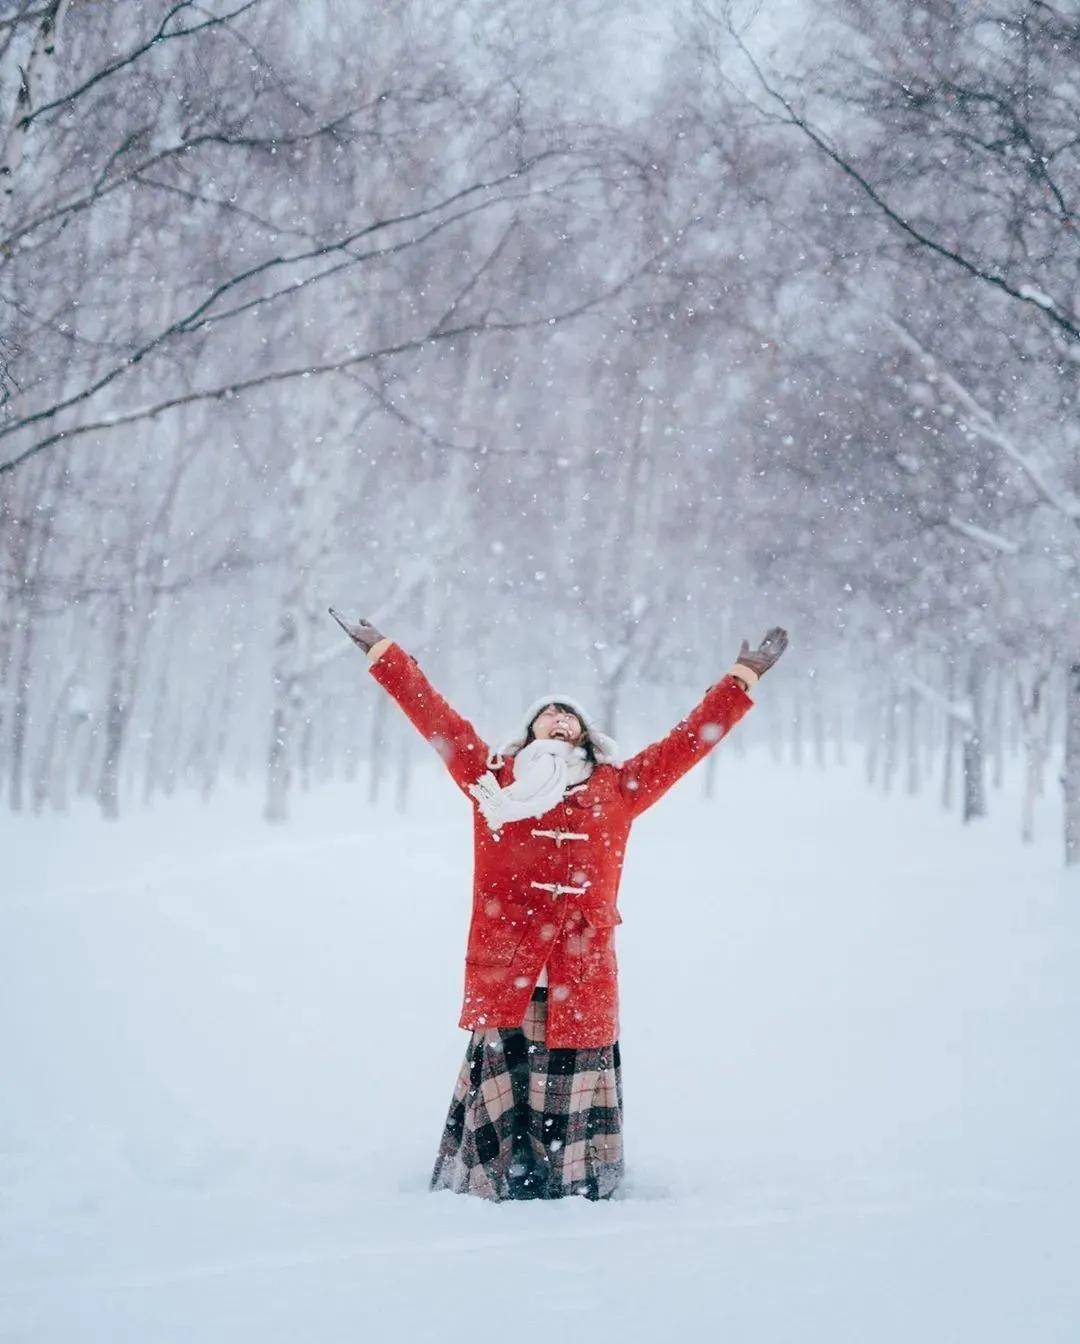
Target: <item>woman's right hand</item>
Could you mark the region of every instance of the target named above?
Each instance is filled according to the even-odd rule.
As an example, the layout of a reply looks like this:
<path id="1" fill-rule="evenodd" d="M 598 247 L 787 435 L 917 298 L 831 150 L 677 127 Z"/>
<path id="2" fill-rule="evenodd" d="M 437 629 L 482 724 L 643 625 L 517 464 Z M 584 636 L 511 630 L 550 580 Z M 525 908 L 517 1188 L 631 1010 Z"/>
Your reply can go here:
<path id="1" fill-rule="evenodd" d="M 343 622 L 344 628 L 351 639 L 367 653 L 375 644 L 385 637 L 375 626 L 362 617 L 356 624 Z"/>

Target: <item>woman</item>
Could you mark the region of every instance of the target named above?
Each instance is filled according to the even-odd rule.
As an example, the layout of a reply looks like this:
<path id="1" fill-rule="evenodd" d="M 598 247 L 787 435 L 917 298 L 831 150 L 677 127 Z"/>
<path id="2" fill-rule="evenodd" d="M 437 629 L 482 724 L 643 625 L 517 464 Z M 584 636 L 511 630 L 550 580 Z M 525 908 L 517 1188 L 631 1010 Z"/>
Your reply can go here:
<path id="1" fill-rule="evenodd" d="M 494 753 L 433 688 L 412 656 L 365 620 L 345 629 L 367 653 L 369 670 L 442 757 L 458 787 L 474 802 L 474 896 L 466 953 L 464 999 L 459 1025 L 472 1032 L 450 1107 L 430 1187 L 492 1198 L 555 1198 L 577 1193 L 593 1200 L 610 1197 L 622 1177 L 622 1101 L 614 931 L 621 920 L 616 901 L 630 825 L 718 742 L 754 703 L 747 694 L 788 645 L 785 630 L 773 627 L 753 652 L 744 639 L 736 663 L 668 735 L 623 762 L 613 741 L 599 730 L 581 703 L 563 694 L 544 695 L 526 710 L 517 732 Z"/>

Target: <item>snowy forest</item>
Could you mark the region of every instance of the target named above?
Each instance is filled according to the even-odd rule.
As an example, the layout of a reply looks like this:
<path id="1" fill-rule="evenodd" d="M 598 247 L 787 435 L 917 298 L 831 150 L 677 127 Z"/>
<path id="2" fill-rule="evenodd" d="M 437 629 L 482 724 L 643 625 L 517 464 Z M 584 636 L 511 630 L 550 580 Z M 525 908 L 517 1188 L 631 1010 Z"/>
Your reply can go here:
<path id="1" fill-rule="evenodd" d="M 82 797 L 113 819 L 159 797 L 247 780 L 270 821 L 285 820 L 298 792 L 328 779 L 355 781 L 362 802 L 385 792 L 407 808 L 412 767 L 426 749 L 365 682 L 362 658 L 326 616 L 328 604 L 373 621 L 413 653 L 466 714 L 494 727 L 568 665 L 607 729 L 632 736 L 667 722 L 731 665 L 741 639 L 781 622 L 793 644 L 743 738 L 810 772 L 858 759 L 870 789 L 935 796 L 960 821 L 1036 832 L 1042 799 L 1063 792 L 1063 859 L 1080 863 L 1080 22 L 1072 5 L 927 0 L 730 3 L 718 0 L 443 3 L 20 0 L 0 6 L 0 585 L 0 788 L 11 811 L 63 812 Z M 1008 770 L 1022 775 L 1019 815 L 994 797 Z"/>
<path id="2" fill-rule="evenodd" d="M 468 1344 L 504 1328 L 573 1344 L 714 1338 L 738 1344 L 1075 1344 L 1080 1337 L 1080 416 L 1080 5 L 1059 0 L 0 0 L 0 1339 L 17 1344 Z"/>

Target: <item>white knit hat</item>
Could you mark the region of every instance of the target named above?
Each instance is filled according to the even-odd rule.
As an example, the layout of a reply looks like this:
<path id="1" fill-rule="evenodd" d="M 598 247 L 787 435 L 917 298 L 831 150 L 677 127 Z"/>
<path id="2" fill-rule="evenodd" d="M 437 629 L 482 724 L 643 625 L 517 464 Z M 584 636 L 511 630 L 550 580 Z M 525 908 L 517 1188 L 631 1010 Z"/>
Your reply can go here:
<path id="1" fill-rule="evenodd" d="M 520 727 L 513 736 L 502 743 L 489 759 L 488 765 L 491 769 L 497 758 L 504 758 L 517 752 L 524 746 L 531 726 L 537 715 L 550 704 L 562 704 L 568 706 L 584 725 L 586 739 L 591 743 L 597 764 L 622 765 L 622 757 L 615 739 L 591 726 L 591 716 L 581 702 L 574 697 L 560 693 L 552 693 L 536 699 L 525 711 Z"/>

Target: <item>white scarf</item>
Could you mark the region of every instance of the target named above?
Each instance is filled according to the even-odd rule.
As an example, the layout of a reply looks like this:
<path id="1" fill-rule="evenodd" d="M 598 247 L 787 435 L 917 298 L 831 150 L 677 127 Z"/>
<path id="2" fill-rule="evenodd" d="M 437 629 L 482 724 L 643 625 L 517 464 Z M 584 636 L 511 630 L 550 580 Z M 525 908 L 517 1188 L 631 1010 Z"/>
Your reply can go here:
<path id="1" fill-rule="evenodd" d="M 490 771 L 468 787 L 492 831 L 496 832 L 507 822 L 541 816 L 561 801 L 567 789 L 587 779 L 594 768 L 582 749 L 560 739 L 534 739 L 513 756 L 514 779 L 502 788 Z"/>

